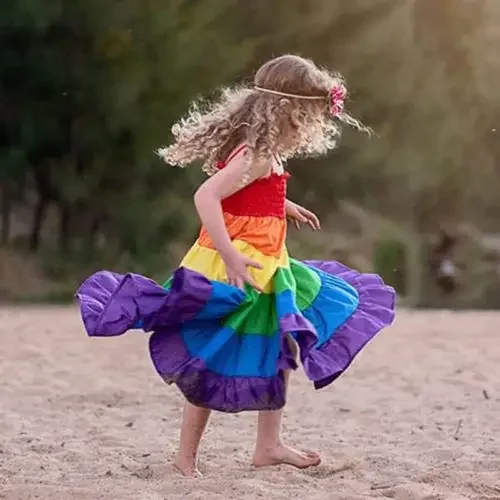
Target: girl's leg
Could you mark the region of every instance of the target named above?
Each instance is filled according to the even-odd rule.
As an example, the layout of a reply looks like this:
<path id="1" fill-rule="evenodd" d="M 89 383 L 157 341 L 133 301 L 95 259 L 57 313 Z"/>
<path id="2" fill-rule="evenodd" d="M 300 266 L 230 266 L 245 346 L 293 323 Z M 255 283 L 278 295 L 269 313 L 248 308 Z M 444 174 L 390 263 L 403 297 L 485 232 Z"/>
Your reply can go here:
<path id="1" fill-rule="evenodd" d="M 319 454 L 315 452 L 310 452 L 304 453 L 284 445 L 281 440 L 280 433 L 283 410 L 276 411 L 259 411 L 258 422 L 257 439 L 253 462 L 258 467 L 285 464 L 291 465 L 300 468 L 307 468 L 313 466 L 319 465 L 321 461 Z M 289 369 L 284 373 L 286 390 L 288 392 L 290 373 Z M 296 359 L 297 356 L 297 347 L 294 341 L 289 338 L 290 345 Z"/>
<path id="2" fill-rule="evenodd" d="M 179 449 L 174 464 L 180 472 L 186 476 L 195 476 L 200 474 L 197 468 L 197 454 L 200 442 L 208 421 L 210 414 L 210 410 L 198 407 L 186 402 L 183 413 Z"/>

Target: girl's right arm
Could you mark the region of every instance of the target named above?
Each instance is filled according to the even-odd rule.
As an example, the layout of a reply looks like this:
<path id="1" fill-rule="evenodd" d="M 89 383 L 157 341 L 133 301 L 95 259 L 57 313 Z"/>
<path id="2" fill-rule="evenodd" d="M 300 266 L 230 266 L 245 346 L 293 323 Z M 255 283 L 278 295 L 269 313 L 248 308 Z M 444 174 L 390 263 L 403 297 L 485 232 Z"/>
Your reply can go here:
<path id="1" fill-rule="evenodd" d="M 241 181 L 249 170 L 248 162 L 245 153 L 240 153 L 224 168 L 215 174 L 202 184 L 195 194 L 194 200 L 197 211 L 203 225 L 211 237 L 215 246 L 225 263 L 229 283 L 243 289 L 245 282 L 260 291 L 260 288 L 249 274 L 247 267 L 262 268 L 260 264 L 248 258 L 236 250 L 232 243 L 225 225 L 221 203 L 223 199 L 227 198 L 242 188 Z"/>

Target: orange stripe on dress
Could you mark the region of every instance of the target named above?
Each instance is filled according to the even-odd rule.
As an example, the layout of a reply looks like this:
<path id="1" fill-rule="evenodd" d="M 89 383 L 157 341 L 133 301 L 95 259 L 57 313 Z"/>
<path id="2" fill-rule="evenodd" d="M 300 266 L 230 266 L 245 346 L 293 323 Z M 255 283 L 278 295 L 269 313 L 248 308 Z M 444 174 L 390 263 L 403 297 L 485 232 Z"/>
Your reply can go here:
<path id="1" fill-rule="evenodd" d="M 270 217 L 236 216 L 225 212 L 224 217 L 225 225 L 232 240 L 237 239 L 248 243 L 265 255 L 279 257 L 282 253 L 285 242 L 287 226 L 286 219 Z M 215 249 L 212 239 L 206 230 L 202 227 L 198 241 L 198 245 Z"/>

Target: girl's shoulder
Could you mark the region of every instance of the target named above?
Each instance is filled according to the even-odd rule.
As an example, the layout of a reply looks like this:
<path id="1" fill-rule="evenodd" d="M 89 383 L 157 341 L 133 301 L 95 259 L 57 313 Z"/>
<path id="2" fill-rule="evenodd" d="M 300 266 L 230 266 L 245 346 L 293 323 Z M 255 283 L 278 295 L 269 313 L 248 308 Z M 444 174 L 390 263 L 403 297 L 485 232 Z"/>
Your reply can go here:
<path id="1" fill-rule="evenodd" d="M 289 177 L 289 174 L 286 172 L 284 164 L 280 157 L 277 155 L 269 159 L 256 161 L 252 156 L 249 148 L 247 144 L 243 143 L 235 148 L 229 155 L 225 161 L 218 162 L 217 166 L 217 170 L 224 169 L 233 162 L 240 161 L 247 161 L 247 166 L 248 180 L 255 181 L 260 179 L 264 179 L 273 175 Z"/>
<path id="2" fill-rule="evenodd" d="M 229 165 L 230 163 L 238 158 L 244 158 L 249 157 L 249 149 L 247 144 L 242 143 L 233 150 L 229 155 L 226 160 L 217 162 L 217 168 L 218 170 L 222 169 Z"/>

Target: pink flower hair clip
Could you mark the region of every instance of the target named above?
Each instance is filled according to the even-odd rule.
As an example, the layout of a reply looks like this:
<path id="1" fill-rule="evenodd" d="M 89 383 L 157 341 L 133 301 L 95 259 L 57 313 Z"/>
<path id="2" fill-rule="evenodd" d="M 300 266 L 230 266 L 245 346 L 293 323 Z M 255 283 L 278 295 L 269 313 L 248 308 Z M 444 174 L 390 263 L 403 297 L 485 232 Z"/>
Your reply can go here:
<path id="1" fill-rule="evenodd" d="M 332 117 L 336 117 L 341 114 L 344 110 L 344 105 L 345 99 L 347 95 L 347 89 L 342 83 L 338 83 L 333 86 L 329 92 L 330 113 Z"/>

